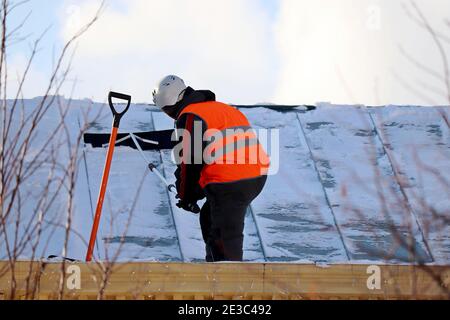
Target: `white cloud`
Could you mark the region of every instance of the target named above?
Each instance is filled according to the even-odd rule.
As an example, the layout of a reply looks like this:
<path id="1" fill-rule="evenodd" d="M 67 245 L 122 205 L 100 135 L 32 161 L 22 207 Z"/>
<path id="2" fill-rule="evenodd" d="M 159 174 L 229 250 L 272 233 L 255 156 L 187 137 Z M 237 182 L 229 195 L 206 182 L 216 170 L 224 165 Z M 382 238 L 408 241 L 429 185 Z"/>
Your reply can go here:
<path id="1" fill-rule="evenodd" d="M 260 1 L 254 0 L 236 0 L 218 1 L 202 0 L 186 1 L 135 0 L 116 2 L 122 9 L 107 7 L 100 19 L 79 42 L 74 67 L 74 72 L 79 80 L 76 91 L 77 96 L 85 96 L 103 100 L 109 89 L 127 92 L 133 95 L 135 101 L 149 101 L 152 87 L 158 79 L 169 73 L 178 74 L 194 87 L 211 89 L 224 101 L 243 103 L 253 103 L 259 100 L 267 100 L 272 96 L 275 78 L 275 64 L 272 23 Z M 63 12 L 71 14 L 69 19 L 63 14 L 65 21 L 61 36 L 66 40 L 72 36 L 79 26 L 88 21 L 97 8 L 97 3 L 90 1 L 79 2 L 68 2 Z"/>
<path id="2" fill-rule="evenodd" d="M 38 96 L 42 96 L 46 89 L 47 89 L 49 78 L 45 72 L 39 70 L 38 66 L 34 63 L 30 67 L 18 97 L 24 96 L 26 98 L 30 98 Z M 13 99 L 17 96 L 20 84 L 23 78 L 29 58 L 21 53 L 17 53 L 9 59 L 7 64 L 8 70 L 8 78 L 7 97 Z"/>
<path id="3" fill-rule="evenodd" d="M 435 45 L 425 30 L 417 26 L 406 14 L 402 5 L 409 5 L 410 1 L 374 0 L 314 0 L 282 0 L 276 34 L 280 57 L 280 73 L 275 97 L 277 102 L 294 103 L 314 103 L 318 101 L 330 101 L 336 103 L 388 104 L 392 103 L 407 104 L 448 103 L 444 96 L 437 93 L 443 91 L 445 87 L 443 83 L 428 75 L 408 61 L 400 52 L 399 44 L 416 59 L 429 67 L 443 74 L 442 63 Z M 448 33 L 448 26 L 444 25 L 443 21 L 450 11 L 450 2 L 445 0 L 431 0 L 426 2 L 416 1 L 435 27 Z M 411 90 L 406 87 L 415 88 Z"/>
<path id="4" fill-rule="evenodd" d="M 437 49 L 430 36 L 407 16 L 402 6 L 410 1 L 371 0 L 279 0 L 280 12 L 275 18 L 261 0 L 243 0 L 212 1 L 204 0 L 111 0 L 101 18 L 79 42 L 70 78 L 79 79 L 74 92 L 75 97 L 90 97 L 100 101 L 105 100 L 108 90 L 112 89 L 132 94 L 135 101 L 150 101 L 150 92 L 155 82 L 166 73 L 180 74 L 192 87 L 213 89 L 223 102 L 254 103 L 265 101 L 279 103 L 314 103 L 318 101 L 329 101 L 337 103 L 394 104 L 446 104 L 444 83 L 415 66 L 402 55 L 399 49 L 400 44 L 414 59 L 443 75 L 442 63 Z M 86 0 L 82 1 L 66 0 L 60 9 L 61 37 L 65 41 L 92 17 L 100 1 Z M 446 0 L 416 1 L 434 27 L 446 34 L 450 29 L 442 21 L 449 18 L 450 2 Z M 46 56 L 31 69 L 24 91 L 26 97 L 41 95 L 48 80 L 49 53 L 39 53 Z M 9 58 L 9 97 L 13 96 L 18 82 L 16 75 L 25 68 L 26 55 L 19 52 Z M 63 91 L 68 96 L 73 88 L 70 81 Z M 447 42 L 444 46 L 449 53 L 450 46 Z"/>

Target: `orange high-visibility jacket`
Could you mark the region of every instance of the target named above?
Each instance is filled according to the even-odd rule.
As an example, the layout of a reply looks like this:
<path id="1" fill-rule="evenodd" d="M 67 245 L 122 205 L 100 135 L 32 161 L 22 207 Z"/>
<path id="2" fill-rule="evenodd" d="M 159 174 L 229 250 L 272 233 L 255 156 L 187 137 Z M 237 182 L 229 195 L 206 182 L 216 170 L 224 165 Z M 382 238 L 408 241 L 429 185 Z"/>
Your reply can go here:
<path id="1" fill-rule="evenodd" d="M 179 116 L 186 114 L 193 114 L 203 120 L 207 127 L 206 134 L 210 141 L 205 149 L 203 153 L 205 164 L 201 172 L 199 183 L 202 188 L 211 183 L 223 183 L 258 177 L 267 174 L 269 166 L 269 158 L 258 140 L 254 131 L 252 130 L 249 122 L 245 115 L 237 109 L 229 105 L 214 101 L 208 101 L 206 102 L 196 103 L 189 105 L 183 109 Z"/>

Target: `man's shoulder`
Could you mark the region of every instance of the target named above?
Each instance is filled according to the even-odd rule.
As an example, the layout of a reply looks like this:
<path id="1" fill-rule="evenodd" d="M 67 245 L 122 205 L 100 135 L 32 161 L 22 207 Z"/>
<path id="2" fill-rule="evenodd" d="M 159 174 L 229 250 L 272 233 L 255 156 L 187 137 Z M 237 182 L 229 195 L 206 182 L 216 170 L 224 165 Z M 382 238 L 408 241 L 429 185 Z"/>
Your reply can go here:
<path id="1" fill-rule="evenodd" d="M 192 104 L 188 106 L 187 107 L 186 109 L 192 108 L 193 109 L 202 109 L 200 110 L 206 109 L 212 107 L 222 108 L 227 109 L 234 109 L 234 110 L 238 109 L 230 104 L 218 101 L 204 101 L 206 102 L 201 102 Z"/>

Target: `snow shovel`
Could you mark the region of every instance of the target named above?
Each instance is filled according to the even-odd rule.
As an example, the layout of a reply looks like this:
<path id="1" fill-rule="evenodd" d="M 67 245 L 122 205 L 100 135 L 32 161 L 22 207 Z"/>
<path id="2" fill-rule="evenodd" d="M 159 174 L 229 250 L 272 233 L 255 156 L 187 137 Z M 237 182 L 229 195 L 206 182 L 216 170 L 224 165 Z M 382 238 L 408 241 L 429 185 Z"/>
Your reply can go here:
<path id="1" fill-rule="evenodd" d="M 109 174 L 114 151 L 115 144 L 117 136 L 118 130 L 122 116 L 127 112 L 130 106 L 131 100 L 131 96 L 119 93 L 113 92 L 109 92 L 108 99 L 109 105 L 113 114 L 113 122 L 106 159 L 104 167 L 100 189 L 98 197 L 96 210 L 92 227 L 88 249 L 86 256 L 86 262 L 90 262 L 92 260 L 92 256 L 95 243 L 101 215 L 104 198 L 108 181 Z M 127 101 L 127 105 L 125 109 L 121 112 L 117 112 L 112 101 L 113 97 L 114 98 Z"/>
<path id="2" fill-rule="evenodd" d="M 145 162 L 147 162 L 149 170 L 153 173 L 165 184 L 168 189 L 168 191 L 173 193 L 176 194 L 176 189 L 175 185 L 169 183 L 165 178 L 157 169 L 155 165 L 149 160 L 148 160 L 143 151 L 139 143 L 136 138 L 136 136 L 132 133 L 130 133 L 130 136 L 136 147 L 139 151 L 141 155 Z"/>
<path id="3" fill-rule="evenodd" d="M 168 189 L 168 191 L 174 194 L 177 199 L 179 199 L 179 197 L 176 190 L 176 186 L 172 184 L 169 183 L 165 178 L 159 171 L 155 165 L 148 160 L 143 151 L 136 137 L 133 133 L 130 133 L 130 136 L 136 147 L 139 151 L 141 155 L 144 160 L 148 165 L 148 169 L 158 177 L 164 184 Z M 199 213 L 200 209 L 198 205 L 196 204 L 188 204 L 186 207 L 188 211 L 195 213 Z M 181 208 L 182 208 L 179 201 L 177 205 L 177 206 Z"/>

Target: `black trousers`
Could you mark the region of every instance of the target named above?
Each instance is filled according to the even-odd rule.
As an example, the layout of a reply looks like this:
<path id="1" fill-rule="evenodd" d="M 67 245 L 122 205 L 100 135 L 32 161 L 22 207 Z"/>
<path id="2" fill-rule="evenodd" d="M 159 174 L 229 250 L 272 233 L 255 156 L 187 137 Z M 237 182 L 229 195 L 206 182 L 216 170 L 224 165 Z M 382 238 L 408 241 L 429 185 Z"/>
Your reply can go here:
<path id="1" fill-rule="evenodd" d="M 206 185 L 205 190 L 207 200 L 203 206 L 200 213 L 200 223 L 203 237 L 206 247 L 206 262 L 227 261 L 243 261 L 243 235 L 245 215 L 249 205 L 259 194 L 262 191 L 268 176 L 260 176 L 260 177 L 228 183 L 217 183 Z"/>

